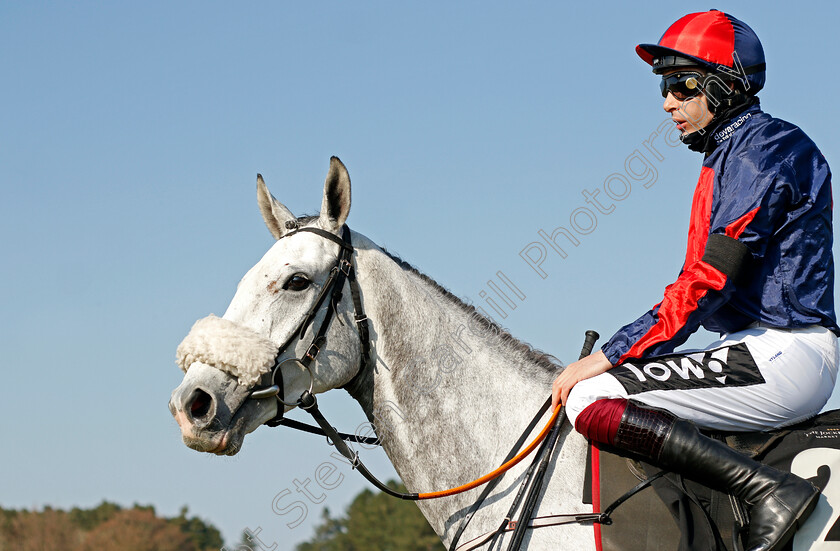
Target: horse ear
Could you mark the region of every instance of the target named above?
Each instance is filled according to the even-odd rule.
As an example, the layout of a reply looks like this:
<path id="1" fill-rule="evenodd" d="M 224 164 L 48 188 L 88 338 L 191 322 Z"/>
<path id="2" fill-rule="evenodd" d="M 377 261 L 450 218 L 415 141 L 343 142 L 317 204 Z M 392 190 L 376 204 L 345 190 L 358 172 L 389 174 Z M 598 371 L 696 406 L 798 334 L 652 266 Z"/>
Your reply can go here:
<path id="1" fill-rule="evenodd" d="M 259 207 L 264 220 L 269 230 L 276 239 L 279 239 L 289 231 L 285 224 L 290 221 L 296 221 L 296 217 L 290 212 L 288 208 L 274 198 L 270 193 L 261 175 L 257 174 L 257 198 Z"/>
<path id="2" fill-rule="evenodd" d="M 351 188 L 349 175 L 345 166 L 337 157 L 333 156 L 330 161 L 330 168 L 325 182 L 324 195 L 319 220 L 321 227 L 336 234 L 345 222 L 349 213 L 351 201 Z"/>

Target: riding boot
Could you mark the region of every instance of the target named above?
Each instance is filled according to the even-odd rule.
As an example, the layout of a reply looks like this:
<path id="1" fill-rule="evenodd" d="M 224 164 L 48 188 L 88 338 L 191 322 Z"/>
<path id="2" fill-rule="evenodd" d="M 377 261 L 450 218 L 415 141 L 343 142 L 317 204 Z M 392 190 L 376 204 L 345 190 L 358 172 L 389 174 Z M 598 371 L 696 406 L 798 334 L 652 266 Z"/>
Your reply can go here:
<path id="1" fill-rule="evenodd" d="M 720 442 L 702 435 L 693 423 L 678 418 L 666 411 L 642 406 L 629 401 L 617 429 L 613 443 L 615 447 L 640 456 L 658 466 L 716 490 L 731 494 L 741 499 L 750 506 L 750 524 L 747 546 L 747 551 L 774 551 L 783 547 L 812 512 L 818 500 L 820 491 L 809 482 L 795 475 L 783 472 L 755 461 Z"/>

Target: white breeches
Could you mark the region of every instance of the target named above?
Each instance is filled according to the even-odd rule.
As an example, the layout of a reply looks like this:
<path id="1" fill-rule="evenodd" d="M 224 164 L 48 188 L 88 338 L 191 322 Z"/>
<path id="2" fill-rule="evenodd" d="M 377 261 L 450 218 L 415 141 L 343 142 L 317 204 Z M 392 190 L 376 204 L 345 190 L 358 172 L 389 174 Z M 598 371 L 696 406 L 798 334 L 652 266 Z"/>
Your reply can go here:
<path id="1" fill-rule="evenodd" d="M 696 422 L 699 428 L 730 431 L 760 431 L 797 423 L 816 415 L 828 400 L 835 386 L 840 358 L 837 337 L 827 329 L 817 326 L 799 329 L 778 329 L 758 326 L 727 335 L 705 348 L 624 363 L 603 374 L 580 382 L 572 389 L 566 404 L 566 412 L 573 424 L 580 412 L 596 400 L 607 398 L 624 398 L 669 411 L 679 417 Z"/>

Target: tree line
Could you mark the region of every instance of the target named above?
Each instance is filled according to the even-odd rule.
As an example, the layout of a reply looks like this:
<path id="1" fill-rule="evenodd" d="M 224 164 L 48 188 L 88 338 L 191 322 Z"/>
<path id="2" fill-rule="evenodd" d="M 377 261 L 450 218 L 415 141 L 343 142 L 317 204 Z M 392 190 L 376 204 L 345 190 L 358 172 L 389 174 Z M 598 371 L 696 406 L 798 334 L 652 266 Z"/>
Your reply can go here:
<path id="1" fill-rule="evenodd" d="M 16 510 L 0 508 L 0 551 L 218 551 L 223 545 L 221 534 L 216 527 L 196 517 L 187 518 L 187 508 L 183 507 L 178 516 L 170 518 L 156 516 L 154 507 L 135 505 L 131 508 L 123 508 L 116 504 L 105 501 L 93 509 L 72 508 L 69 512 L 47 506 L 41 511 Z"/>
<path id="2" fill-rule="evenodd" d="M 220 551 L 224 545 L 220 532 L 215 526 L 196 517 L 188 517 L 188 507 L 182 507 L 179 515 L 171 518 L 158 516 L 153 506 L 136 505 L 126 509 L 114 503 L 104 501 L 92 509 L 75 508 L 66 511 L 46 506 L 40 511 L 18 510 L 0 508 L 0 551 Z M 326 507 L 311 539 L 296 546 L 296 551 L 443 551 L 444 547 L 415 504 L 365 489 L 356 496 L 341 516 L 333 517 Z M 242 534 L 240 544 L 229 547 L 234 550 L 261 551 L 261 547 Z M 406 487 L 390 480 L 388 486 L 400 492 L 406 492 Z"/>
<path id="3" fill-rule="evenodd" d="M 423 517 L 415 503 L 395 498 L 383 493 L 366 489 L 357 495 L 347 508 L 345 514 L 334 519 L 327 508 L 323 510 L 321 523 L 316 527 L 314 536 L 308 541 L 298 545 L 296 551 L 445 551 L 439 538 Z M 389 480 L 388 487 L 400 492 L 408 492 L 404 486 Z"/>

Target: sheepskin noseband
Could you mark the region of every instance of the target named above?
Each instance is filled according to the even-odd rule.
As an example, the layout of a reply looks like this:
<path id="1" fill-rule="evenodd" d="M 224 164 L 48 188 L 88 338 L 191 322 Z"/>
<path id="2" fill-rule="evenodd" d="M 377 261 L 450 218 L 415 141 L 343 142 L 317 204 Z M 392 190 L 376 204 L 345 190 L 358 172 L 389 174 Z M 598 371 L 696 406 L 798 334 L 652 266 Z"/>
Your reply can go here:
<path id="1" fill-rule="evenodd" d="M 231 321 L 223 319 L 212 314 L 196 322 L 187 336 L 179 345 L 176 352 L 176 364 L 186 373 L 190 365 L 196 362 L 208 364 L 237 378 L 240 385 L 251 387 L 256 384 L 262 374 L 269 372 L 273 366 L 278 348 L 274 343 L 251 330 Z"/>

